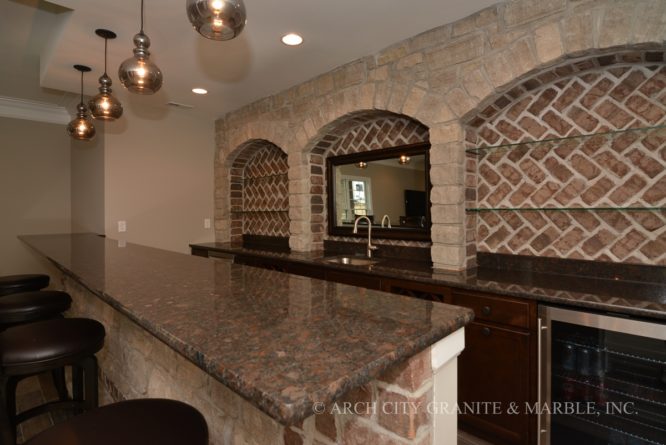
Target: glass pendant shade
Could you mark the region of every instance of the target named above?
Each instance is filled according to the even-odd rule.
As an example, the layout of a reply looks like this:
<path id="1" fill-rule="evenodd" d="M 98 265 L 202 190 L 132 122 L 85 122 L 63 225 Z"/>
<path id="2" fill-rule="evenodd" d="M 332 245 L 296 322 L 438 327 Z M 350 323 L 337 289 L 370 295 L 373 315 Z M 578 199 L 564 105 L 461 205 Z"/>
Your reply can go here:
<path id="1" fill-rule="evenodd" d="M 161 70 L 149 59 L 150 53 L 148 49 L 150 46 L 150 39 L 143 31 L 143 0 L 141 1 L 141 29 L 139 33 L 135 35 L 133 40 L 135 47 L 133 51 L 135 55 L 121 63 L 119 70 L 120 83 L 132 93 L 148 95 L 155 93 L 162 87 L 163 77 Z"/>
<path id="2" fill-rule="evenodd" d="M 119 100 L 114 97 L 111 90 L 112 80 L 106 73 L 107 51 L 107 47 L 108 39 L 114 39 L 116 34 L 107 30 L 99 29 L 95 31 L 97 35 L 105 39 L 105 69 L 104 73 L 99 79 L 100 86 L 98 94 L 89 101 L 89 105 L 93 118 L 101 120 L 110 121 L 116 120 L 122 116 L 123 110 L 122 106 Z"/>
<path id="3" fill-rule="evenodd" d="M 188 18 L 197 32 L 208 39 L 221 41 L 230 40 L 238 36 L 244 28 L 246 23 L 246 11 L 245 6 L 242 0 L 187 0 L 186 7 Z"/>
<path id="4" fill-rule="evenodd" d="M 84 141 L 90 141 L 95 137 L 96 131 L 92 120 L 88 115 L 88 111 L 83 99 L 83 74 L 92 70 L 89 67 L 81 65 L 75 65 L 74 68 L 81 73 L 81 100 L 77 107 L 77 116 L 67 125 L 67 133 L 74 139 Z"/>
<path id="5" fill-rule="evenodd" d="M 81 102 L 77 107 L 77 117 L 70 122 L 67 127 L 67 131 L 70 137 L 77 140 L 86 141 L 92 140 L 97 133 L 91 118 L 87 114 L 87 107 Z"/>

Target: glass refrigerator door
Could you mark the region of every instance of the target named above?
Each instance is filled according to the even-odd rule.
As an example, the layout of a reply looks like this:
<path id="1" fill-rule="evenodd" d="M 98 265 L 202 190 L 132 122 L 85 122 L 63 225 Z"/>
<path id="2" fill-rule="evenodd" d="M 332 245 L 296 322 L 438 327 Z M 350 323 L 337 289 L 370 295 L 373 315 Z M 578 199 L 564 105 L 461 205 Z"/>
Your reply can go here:
<path id="1" fill-rule="evenodd" d="M 551 334 L 550 386 L 551 392 L 550 445 L 580 444 L 591 445 L 613 444 L 631 445 L 666 444 L 666 341 L 657 339 L 552 320 L 550 326 Z M 666 331 L 666 326 L 660 326 Z"/>

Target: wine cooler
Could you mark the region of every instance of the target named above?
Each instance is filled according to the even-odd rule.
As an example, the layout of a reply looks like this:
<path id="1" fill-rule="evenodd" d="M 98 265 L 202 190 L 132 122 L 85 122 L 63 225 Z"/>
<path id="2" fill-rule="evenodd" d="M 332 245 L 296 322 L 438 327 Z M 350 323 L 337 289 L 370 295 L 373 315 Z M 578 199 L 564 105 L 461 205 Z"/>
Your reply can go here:
<path id="1" fill-rule="evenodd" d="M 666 445 L 666 324 L 569 310 L 548 306 L 539 306 L 540 335 L 539 386 L 540 400 L 538 406 L 530 408 L 539 414 L 539 445 L 566 445 L 573 444 L 596 445 Z"/>

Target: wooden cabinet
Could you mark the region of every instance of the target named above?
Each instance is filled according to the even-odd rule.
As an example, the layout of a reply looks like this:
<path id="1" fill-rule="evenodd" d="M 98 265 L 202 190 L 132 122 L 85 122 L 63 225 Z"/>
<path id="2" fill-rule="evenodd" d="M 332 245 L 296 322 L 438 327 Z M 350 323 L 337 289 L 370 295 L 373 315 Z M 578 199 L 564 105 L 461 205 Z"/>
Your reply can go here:
<path id="1" fill-rule="evenodd" d="M 536 328 L 537 308 L 535 302 L 497 295 L 454 289 L 452 293 L 452 304 L 472 308 L 475 313 L 475 320 L 466 327 L 466 346 L 459 358 L 459 403 L 464 405 L 479 402 L 497 403 L 503 413 L 462 414 L 459 419 L 461 429 L 499 445 L 525 445 L 536 443 L 536 415 L 527 415 L 527 406 L 533 406 L 537 401 L 537 335 Z M 514 405 L 520 414 L 511 414 L 507 412 Z"/>
<path id="2" fill-rule="evenodd" d="M 466 328 L 466 346 L 459 359 L 459 404 L 464 407 L 471 406 L 474 411 L 468 414 L 463 412 L 459 418 L 460 427 L 474 434 L 488 439 L 497 444 L 529 444 L 530 422 L 528 416 L 507 414 L 507 410 L 514 404 L 521 412 L 525 412 L 525 404 L 531 402 L 530 353 L 530 333 L 502 328 L 491 324 L 472 322 Z M 497 404 L 502 414 L 493 413 L 493 408 L 478 406 L 478 402 Z"/>

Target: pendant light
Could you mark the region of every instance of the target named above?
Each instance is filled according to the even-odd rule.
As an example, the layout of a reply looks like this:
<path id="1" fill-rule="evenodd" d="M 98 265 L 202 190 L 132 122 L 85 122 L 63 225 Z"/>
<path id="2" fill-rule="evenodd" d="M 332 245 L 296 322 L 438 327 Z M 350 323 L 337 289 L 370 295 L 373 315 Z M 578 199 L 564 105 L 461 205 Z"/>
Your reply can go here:
<path id="1" fill-rule="evenodd" d="M 409 156 L 405 155 L 401 155 L 399 158 L 399 161 L 398 161 L 400 165 L 405 165 L 410 163 L 411 159 Z"/>
<path id="2" fill-rule="evenodd" d="M 70 122 L 67 127 L 67 132 L 73 139 L 85 141 L 89 141 L 93 139 L 96 133 L 92 120 L 88 115 L 86 106 L 83 100 L 83 77 L 85 72 L 90 72 L 91 68 L 81 65 L 74 65 L 74 68 L 81 73 L 81 98 L 80 102 L 77 106 L 77 117 Z"/>
<path id="3" fill-rule="evenodd" d="M 97 29 L 95 32 L 98 36 L 103 38 L 105 42 L 104 61 L 104 73 L 99 79 L 100 86 L 99 93 L 94 98 L 90 100 L 89 105 L 91 112 L 93 118 L 103 120 L 112 121 L 120 118 L 123 112 L 122 106 L 119 100 L 114 97 L 111 90 L 112 80 L 107 74 L 107 58 L 108 40 L 117 38 L 114 32 L 104 29 Z"/>
<path id="4" fill-rule="evenodd" d="M 134 56 L 126 60 L 120 65 L 119 72 L 120 83 L 131 92 L 139 94 L 150 95 L 158 91 L 162 87 L 163 76 L 161 71 L 154 63 L 149 60 L 149 56 L 150 38 L 143 32 L 144 18 L 144 1 L 141 0 L 141 28 L 139 33 L 134 36 L 133 40 L 135 47 L 133 51 Z"/>
<path id="5" fill-rule="evenodd" d="M 230 40 L 238 36 L 242 31 L 246 23 L 246 13 L 245 6 L 242 0 L 187 0 L 186 7 L 186 12 L 191 23 L 197 32 L 208 39 L 220 41 Z"/>

